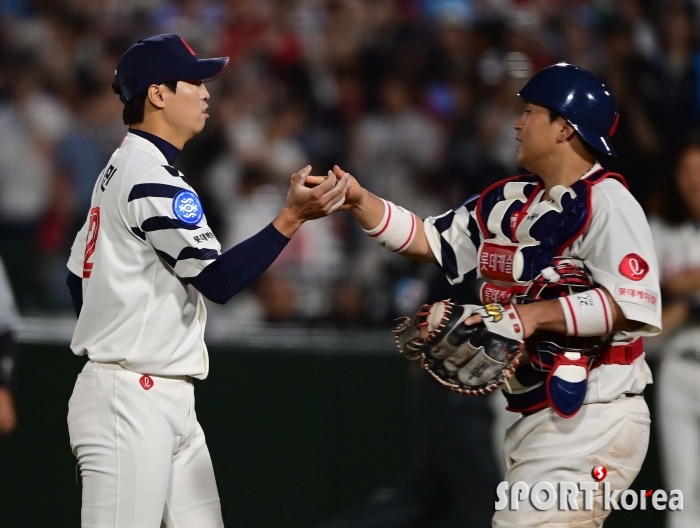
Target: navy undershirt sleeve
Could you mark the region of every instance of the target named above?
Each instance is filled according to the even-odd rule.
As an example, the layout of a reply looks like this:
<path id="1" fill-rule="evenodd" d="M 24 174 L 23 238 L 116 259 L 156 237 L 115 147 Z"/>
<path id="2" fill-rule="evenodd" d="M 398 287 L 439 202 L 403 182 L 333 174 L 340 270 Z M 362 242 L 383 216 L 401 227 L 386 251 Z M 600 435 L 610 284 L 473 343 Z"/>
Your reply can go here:
<path id="1" fill-rule="evenodd" d="M 69 271 L 69 273 L 66 282 L 69 289 L 73 305 L 77 316 L 79 316 L 81 311 L 83 302 L 82 291 L 82 280 L 80 277 Z"/>
<path id="2" fill-rule="evenodd" d="M 275 261 L 290 239 L 280 233 L 273 225 L 269 225 L 255 235 L 231 248 L 220 255 L 218 259 L 205 268 L 198 276 L 188 281 L 210 301 L 220 304 L 224 304 L 256 279 Z"/>

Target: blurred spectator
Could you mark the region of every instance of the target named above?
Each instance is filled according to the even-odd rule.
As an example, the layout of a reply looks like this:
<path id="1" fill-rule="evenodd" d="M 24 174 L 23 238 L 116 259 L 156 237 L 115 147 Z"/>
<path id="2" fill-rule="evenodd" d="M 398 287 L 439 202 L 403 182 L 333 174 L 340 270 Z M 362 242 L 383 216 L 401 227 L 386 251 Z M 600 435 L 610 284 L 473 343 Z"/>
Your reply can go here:
<path id="1" fill-rule="evenodd" d="M 501 78 L 495 90 L 495 94 L 485 111 L 484 117 L 482 121 L 481 137 L 492 158 L 496 160 L 510 176 L 517 173 L 515 165 L 514 153 L 518 144 L 515 138 L 516 134 L 513 125 L 523 112 L 523 101 L 516 95 L 533 74 L 532 65 L 528 57 L 520 52 L 509 52 L 504 56 Z"/>
<path id="2" fill-rule="evenodd" d="M 364 186 L 380 195 L 390 196 L 397 202 L 420 215 L 427 216 L 429 212 L 441 208 L 441 204 L 426 188 L 426 179 L 433 175 L 442 151 L 444 138 L 439 127 L 417 108 L 412 86 L 400 77 L 386 77 L 380 87 L 381 109 L 377 114 L 368 116 L 359 122 L 354 131 L 352 163 L 361 175 Z"/>
<path id="3" fill-rule="evenodd" d="M 645 12 L 645 3 L 641 0 L 620 0 L 618 3 L 619 15 L 626 25 L 628 25 L 631 29 L 633 45 L 637 51 L 648 61 L 654 61 L 658 58 L 659 50 L 658 38 L 653 25 Z"/>
<path id="4" fill-rule="evenodd" d="M 698 0 L 561 1 L 557 0 L 140 0 L 117 2 L 105 0 L 15 0 L 0 4 L 0 224 L 0 241 L 8 272 L 17 287 L 18 304 L 22 310 L 60 310 L 68 307 L 59 268 L 90 194 L 99 168 L 125 132 L 119 118 L 120 103 L 109 90 L 118 59 L 132 40 L 160 32 L 179 32 L 201 56 L 231 55 L 231 61 L 209 102 L 219 109 L 202 134 L 186 148 L 177 162 L 202 197 L 210 224 L 221 227 L 232 244 L 266 217 L 268 204 L 280 199 L 291 171 L 310 162 L 321 175 L 337 163 L 357 173 L 365 185 L 420 214 L 446 209 L 494 180 L 515 173 L 513 123 L 521 108 L 516 93 L 531 74 L 560 59 L 603 73 L 621 108 L 621 121 L 613 143 L 621 157 L 602 162 L 627 176 L 632 191 L 645 207 L 682 138 L 700 122 L 700 54 L 697 40 Z M 275 273 L 296 286 L 291 321 L 324 322 L 336 320 L 338 289 L 362 297 L 365 325 L 385 322 L 393 310 L 386 296 L 396 289 L 393 283 L 414 270 L 366 254 L 364 236 L 339 215 L 306 234 Z M 261 289 L 249 292 L 249 317 L 263 317 Z"/>
<path id="5" fill-rule="evenodd" d="M 18 315 L 15 305 L 12 290 L 2 262 L 0 259 L 0 436 L 7 435 L 15 429 L 17 422 L 13 393 L 15 386 L 16 377 L 17 351 L 15 340 L 15 334 L 19 321 Z"/>
<path id="6" fill-rule="evenodd" d="M 660 13 L 661 70 L 660 111 L 660 130 L 669 147 L 666 155 L 672 156 L 675 152 L 675 146 L 680 145 L 690 130 L 700 123 L 700 51 L 697 46 L 698 32 L 696 13 L 692 4 L 679 0 L 670 0 L 662 3 Z M 666 161 L 671 162 L 670 156 Z"/>
<path id="7" fill-rule="evenodd" d="M 614 140 L 618 158 L 606 160 L 605 167 L 626 175 L 630 190 L 643 207 L 648 208 L 649 195 L 655 186 L 657 174 L 662 170 L 662 159 L 666 144 L 654 123 L 660 119 L 658 111 L 658 102 L 661 96 L 662 84 L 659 70 L 635 47 L 633 28 L 620 19 L 611 19 L 603 30 L 607 68 L 603 73 L 606 83 L 615 95 L 621 116 Z"/>
<path id="8" fill-rule="evenodd" d="M 663 466 L 667 489 L 681 489 L 685 495 L 684 509 L 667 516 L 669 528 L 682 528 L 700 526 L 700 475 L 697 470 L 700 459 L 700 407 L 698 403 L 697 382 L 700 377 L 700 229 L 700 140 L 696 139 L 681 149 L 675 168 L 675 173 L 669 178 L 659 216 L 652 217 L 650 223 L 655 241 L 663 294 L 663 313 L 664 341 L 658 346 L 662 355 L 658 387 L 658 414 L 661 425 Z"/>

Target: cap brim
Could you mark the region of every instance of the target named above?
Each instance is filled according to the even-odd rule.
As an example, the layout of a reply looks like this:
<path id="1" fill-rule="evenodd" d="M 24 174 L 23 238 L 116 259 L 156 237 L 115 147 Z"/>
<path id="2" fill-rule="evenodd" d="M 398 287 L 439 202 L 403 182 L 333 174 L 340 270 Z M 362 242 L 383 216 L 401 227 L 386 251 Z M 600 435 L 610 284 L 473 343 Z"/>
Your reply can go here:
<path id="1" fill-rule="evenodd" d="M 229 63 L 229 57 L 219 57 L 221 58 L 198 59 L 197 62 L 190 66 L 173 77 L 173 79 L 180 80 L 198 80 L 204 82 L 213 80 L 220 75 Z"/>

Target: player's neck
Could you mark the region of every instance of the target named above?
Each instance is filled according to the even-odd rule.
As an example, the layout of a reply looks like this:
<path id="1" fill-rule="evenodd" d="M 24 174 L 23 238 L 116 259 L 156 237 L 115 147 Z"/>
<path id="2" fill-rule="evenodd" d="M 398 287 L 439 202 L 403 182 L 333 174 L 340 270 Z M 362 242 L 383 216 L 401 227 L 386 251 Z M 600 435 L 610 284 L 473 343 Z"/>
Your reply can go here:
<path id="1" fill-rule="evenodd" d="M 549 199 L 549 192 L 555 185 L 561 185 L 565 187 L 569 187 L 584 176 L 596 163 L 595 159 L 576 156 L 570 156 L 568 157 L 560 157 L 556 160 L 552 160 L 536 174 L 544 181 L 545 187 L 545 193 L 542 199 Z"/>
<path id="2" fill-rule="evenodd" d="M 182 150 L 186 141 L 191 138 L 184 138 L 171 127 L 159 120 L 151 119 L 145 119 L 142 123 L 130 125 L 130 128 L 150 133 L 166 141 L 180 150 Z"/>

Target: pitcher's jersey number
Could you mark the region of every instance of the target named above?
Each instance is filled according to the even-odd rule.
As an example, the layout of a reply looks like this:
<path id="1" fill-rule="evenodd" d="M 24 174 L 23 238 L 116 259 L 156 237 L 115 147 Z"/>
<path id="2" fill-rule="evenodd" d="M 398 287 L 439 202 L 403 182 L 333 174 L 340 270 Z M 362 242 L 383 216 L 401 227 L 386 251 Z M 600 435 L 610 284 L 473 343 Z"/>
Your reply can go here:
<path id="1" fill-rule="evenodd" d="M 90 210 L 89 219 L 89 223 L 84 256 L 83 278 L 90 278 L 94 263 L 90 262 L 89 260 L 94 252 L 96 246 L 100 224 L 100 207 L 95 207 Z"/>

